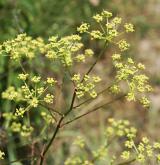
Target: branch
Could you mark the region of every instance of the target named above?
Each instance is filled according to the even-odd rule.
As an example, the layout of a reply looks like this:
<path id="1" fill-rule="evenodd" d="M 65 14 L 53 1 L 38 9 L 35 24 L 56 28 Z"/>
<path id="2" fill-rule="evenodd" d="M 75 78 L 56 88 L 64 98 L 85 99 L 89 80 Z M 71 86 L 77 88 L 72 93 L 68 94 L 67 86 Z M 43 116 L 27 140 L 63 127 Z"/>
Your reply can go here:
<path id="1" fill-rule="evenodd" d="M 98 97 L 94 98 L 90 98 L 79 104 L 73 107 L 73 109 L 77 108 L 86 103 L 97 98 Z M 98 96 L 108 90 L 111 86 L 111 85 L 101 91 L 97 93 Z"/>
<path id="2" fill-rule="evenodd" d="M 81 82 L 85 81 L 84 80 L 85 75 L 89 75 L 89 74 L 93 69 L 95 65 L 96 65 L 98 61 L 104 53 L 106 49 L 107 45 L 107 40 L 104 45 L 104 47 L 100 53 L 99 54 L 97 58 L 93 64 L 91 66 L 83 77 Z"/>
<path id="3" fill-rule="evenodd" d="M 41 153 L 40 161 L 40 165 L 43 165 L 44 160 L 45 156 L 49 149 L 56 137 L 57 133 L 58 133 L 60 128 L 61 128 L 61 124 L 65 117 L 69 115 L 69 114 L 73 109 L 74 103 L 76 96 L 76 89 L 75 87 L 73 94 L 71 102 L 70 107 L 66 113 L 64 115 L 60 114 L 62 115 L 61 118 L 60 118 L 58 123 L 56 127 L 54 132 L 53 133 L 52 137 L 49 142 L 47 146 L 45 148 Z M 99 59 L 103 54 L 105 50 L 107 43 L 106 41 L 105 44 L 104 48 L 100 53 L 97 59 L 96 60 L 84 76 L 86 75 L 86 74 L 88 75 L 92 70 L 98 61 Z M 83 77 L 81 81 L 82 82 L 84 81 L 84 77 Z"/>
<path id="4" fill-rule="evenodd" d="M 12 161 L 9 162 L 9 164 L 12 164 L 20 161 L 32 159 L 37 158 L 40 156 L 38 155 L 34 156 L 30 156 L 23 158 Z"/>
<path id="5" fill-rule="evenodd" d="M 71 120 L 67 121 L 69 122 L 64 123 L 60 126 L 61 128 L 66 125 L 75 121 L 89 114 L 98 110 L 103 107 L 108 105 L 124 97 L 126 95 L 121 95 L 123 96 L 118 97 L 115 99 L 106 103 L 91 110 L 83 114 L 76 117 Z"/>
<path id="6" fill-rule="evenodd" d="M 41 103 L 38 103 L 43 107 L 56 113 L 61 116 L 63 116 L 63 114 L 62 113 L 57 111 L 51 107 L 49 107 Z"/>
<path id="7" fill-rule="evenodd" d="M 134 158 L 130 160 L 125 162 L 118 163 L 117 165 L 127 165 L 135 161 L 137 159 Z"/>
<path id="8" fill-rule="evenodd" d="M 59 121 L 53 134 L 52 137 L 49 142 L 45 148 L 42 152 L 40 156 L 40 165 L 43 165 L 44 159 L 46 154 L 53 142 L 60 128 L 60 125 L 62 121 L 64 118 L 64 116 L 62 116 Z"/>
<path id="9" fill-rule="evenodd" d="M 56 127 L 54 132 L 53 133 L 52 137 L 49 142 L 45 148 L 41 153 L 40 161 L 40 165 L 43 165 L 44 160 L 45 156 L 48 151 L 50 147 L 54 141 L 58 132 L 59 132 L 60 126 L 64 118 L 72 111 L 74 102 L 75 100 L 76 94 L 76 90 L 75 88 L 73 95 L 70 107 L 68 111 L 62 116 L 61 117 L 59 120 L 59 121 Z"/>

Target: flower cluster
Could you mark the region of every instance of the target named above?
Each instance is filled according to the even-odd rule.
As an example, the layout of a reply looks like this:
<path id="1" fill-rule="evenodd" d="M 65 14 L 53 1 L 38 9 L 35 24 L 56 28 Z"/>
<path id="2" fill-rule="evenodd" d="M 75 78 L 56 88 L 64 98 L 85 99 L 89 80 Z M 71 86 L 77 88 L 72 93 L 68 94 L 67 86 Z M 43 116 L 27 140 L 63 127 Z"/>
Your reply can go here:
<path id="1" fill-rule="evenodd" d="M 30 136 L 34 129 L 33 128 L 33 127 L 22 123 L 21 121 L 18 121 L 18 119 L 16 115 L 12 115 L 14 114 L 10 112 L 6 113 L 3 113 L 3 116 L 5 119 L 10 121 L 10 124 L 9 131 L 16 133 L 18 133 L 21 135 L 19 136 L 26 137 Z"/>
<path id="2" fill-rule="evenodd" d="M 19 78 L 22 82 L 22 86 L 17 89 L 17 90 L 13 87 L 12 86 L 7 89 L 2 94 L 2 98 L 10 100 L 13 100 L 19 103 L 20 104 L 25 103 L 23 102 L 27 103 L 27 105 L 26 107 L 22 107 L 16 108 L 15 115 L 16 116 L 22 116 L 23 118 L 24 113 L 28 111 L 32 108 L 37 108 L 40 103 L 45 103 L 49 104 L 53 103 L 54 97 L 54 95 L 48 92 L 46 93 L 47 89 L 54 86 L 57 81 L 54 78 L 50 77 L 46 77 L 48 78 L 44 81 L 40 80 L 43 79 L 39 76 L 34 76 L 27 74 L 22 73 L 18 75 L 18 80 Z M 28 85 L 27 80 L 28 78 L 31 82 L 31 86 Z"/>
<path id="3" fill-rule="evenodd" d="M 119 54 L 113 54 L 112 57 L 113 63 L 117 71 L 116 73 L 116 77 L 115 84 L 110 88 L 113 93 L 118 93 L 122 90 L 120 88 L 120 83 L 123 82 L 124 82 L 127 84 L 128 88 L 128 92 L 126 97 L 128 101 L 135 101 L 138 99 L 140 102 L 144 107 L 148 107 L 150 106 L 150 102 L 148 98 L 146 97 L 146 93 L 150 92 L 152 91 L 152 87 L 150 86 L 148 82 L 149 78 L 143 73 L 142 72 L 145 68 L 145 66 L 144 65 L 140 63 L 136 64 L 133 60 L 132 58 L 123 59 L 121 55 Z"/>
<path id="4" fill-rule="evenodd" d="M 95 88 L 96 84 L 100 82 L 101 80 L 102 79 L 98 76 L 93 76 L 85 75 L 83 79 L 82 80 L 80 74 L 76 74 L 72 77 L 72 81 L 75 83 L 76 87 L 76 93 L 78 98 L 80 98 L 84 96 L 85 94 L 89 94 L 92 98 L 94 98 L 98 95 L 97 94 L 95 90 Z"/>
<path id="5" fill-rule="evenodd" d="M 15 39 L 11 40 L 9 40 L 3 43 L 0 47 L 0 54 L 10 55 L 11 59 L 17 60 L 23 57 L 25 57 L 29 59 L 31 59 L 33 58 L 38 54 L 44 53 L 44 44 L 45 46 L 43 39 L 40 38 L 34 39 L 32 37 L 28 36 L 25 34 L 19 34 Z"/>
<path id="6" fill-rule="evenodd" d="M 152 161 L 152 159 L 156 159 L 159 163 L 160 161 L 159 157 L 160 153 L 160 143 L 158 142 L 154 142 L 153 145 L 147 137 L 143 137 L 141 141 L 137 144 L 133 141 L 135 140 L 131 138 L 129 140 L 125 141 L 125 150 L 122 152 L 121 157 L 121 158 L 125 160 L 130 160 L 128 159 L 134 158 L 138 163 L 142 163 L 142 164 L 149 160 Z"/>
<path id="7" fill-rule="evenodd" d="M 109 125 L 106 130 L 105 135 L 106 133 L 106 137 L 116 137 L 114 136 L 122 137 L 126 137 L 131 138 L 132 136 L 132 138 L 136 136 L 137 131 L 136 128 L 132 127 L 129 121 L 127 120 L 118 120 L 118 121 L 112 118 L 110 118 L 109 120 L 108 118 Z"/>
<path id="8" fill-rule="evenodd" d="M 86 33 L 90 34 L 91 38 L 91 39 L 95 39 L 104 40 L 108 42 L 114 43 L 119 45 L 120 49 L 123 51 L 128 49 L 129 45 L 125 40 L 120 41 L 118 42 L 113 40 L 120 35 L 125 32 L 127 33 L 130 32 L 134 32 L 134 26 L 130 23 L 125 23 L 124 26 L 124 30 L 121 32 L 119 29 L 119 25 L 122 24 L 122 18 L 118 17 L 113 17 L 113 14 L 107 11 L 104 11 L 99 14 L 94 15 L 93 18 L 99 25 L 99 29 L 96 29 L 92 30 L 88 27 L 90 27 L 90 25 L 86 23 L 81 24 L 81 26 L 77 28 L 77 31 L 80 33 Z"/>
<path id="9" fill-rule="evenodd" d="M 89 156 L 88 155 L 85 150 L 84 145 L 88 146 L 87 145 L 86 142 L 80 137 L 79 136 L 76 140 L 77 149 L 79 149 L 82 151 L 83 155 L 77 154 L 79 152 L 74 152 L 70 158 L 69 156 L 65 162 L 65 165 L 74 165 L 79 164 L 77 165 L 85 164 L 87 161 L 89 165 L 98 164 L 110 164 L 114 165 L 118 163 L 122 160 L 122 163 L 127 164 L 131 161 L 131 162 L 135 162 L 137 164 L 147 164 L 148 160 L 151 162 L 153 162 L 156 160 L 159 164 L 160 160 L 160 144 L 159 142 L 155 142 L 151 143 L 149 139 L 146 137 L 142 137 L 141 140 L 138 139 L 137 132 L 136 128 L 133 127 L 128 120 L 116 120 L 112 118 L 108 119 L 108 125 L 106 129 L 105 135 L 105 139 L 104 144 L 100 145 L 96 150 L 92 148 L 88 148 L 91 152 Z M 115 144 L 115 141 L 120 142 L 117 140 L 121 140 L 121 142 L 125 144 L 120 146 L 122 151 L 118 150 L 116 152 L 116 148 L 112 147 L 113 143 L 113 140 Z M 81 147 L 81 143 L 83 143 L 83 147 Z M 116 156 L 112 154 L 116 153 Z M 107 139 L 107 144 L 106 142 Z"/>
<path id="10" fill-rule="evenodd" d="M 58 37 L 53 37 L 49 38 L 49 42 L 50 43 L 46 44 L 46 57 L 52 60 L 56 60 L 56 59 L 60 60 L 63 65 L 66 66 L 71 66 L 73 62 L 72 55 L 79 51 L 83 46 L 84 45 L 80 42 L 81 38 L 79 35 L 73 35 L 65 37 L 58 39 Z"/>
<path id="11" fill-rule="evenodd" d="M 33 131 L 33 127 L 31 126 L 22 125 L 20 122 L 12 122 L 10 128 L 12 132 L 14 132 L 19 133 L 22 137 L 26 137 L 30 136 Z"/>
<path id="12" fill-rule="evenodd" d="M 28 36 L 25 34 L 19 34 L 15 39 L 4 42 L 0 47 L 0 54 L 7 55 L 13 60 L 21 60 L 21 58 L 25 57 L 29 59 L 35 58 L 37 54 L 45 55 L 45 57 L 53 61 L 57 60 L 61 62 L 64 66 L 70 66 L 73 64 L 73 60 L 78 61 L 80 62 L 85 60 L 84 59 L 85 57 L 93 55 L 93 51 L 91 49 L 87 49 L 83 54 L 78 53 L 81 49 L 83 47 L 83 43 L 81 41 L 81 37 L 78 35 L 72 35 L 60 38 L 59 38 L 55 36 L 50 37 L 46 43 L 42 38 L 33 39 L 32 37 Z M 21 73 L 20 78 L 25 80 L 27 77 L 27 75 L 22 74 Z M 78 54 L 76 58 L 75 56 L 76 52 Z"/>
<path id="13" fill-rule="evenodd" d="M 122 40 L 118 42 L 118 46 L 121 51 L 125 51 L 129 49 L 130 46 L 131 45 L 124 40 Z"/>

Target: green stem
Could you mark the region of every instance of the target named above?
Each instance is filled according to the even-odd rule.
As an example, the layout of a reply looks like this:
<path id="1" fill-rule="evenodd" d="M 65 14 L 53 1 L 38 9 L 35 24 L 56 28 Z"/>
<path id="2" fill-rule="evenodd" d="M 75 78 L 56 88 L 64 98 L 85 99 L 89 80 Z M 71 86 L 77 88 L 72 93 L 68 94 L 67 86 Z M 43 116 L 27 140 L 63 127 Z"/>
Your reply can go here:
<path id="1" fill-rule="evenodd" d="M 16 153 L 14 147 L 15 149 L 15 144 L 12 142 L 11 141 L 12 133 L 10 133 L 8 137 L 9 137 L 8 143 L 7 145 L 7 149 L 8 153 L 9 161 L 16 160 L 17 158 Z M 7 88 L 11 85 L 13 74 L 11 66 L 9 59 L 7 60 L 8 66 L 8 73 L 7 80 L 7 84 L 6 88 Z M 4 108 L 5 112 L 10 112 L 11 108 L 12 105 L 11 105 L 10 101 L 5 101 L 3 108 Z M 5 130 L 8 130 L 9 124 L 10 126 L 11 119 L 8 119 L 4 124 Z M 17 162 L 16 165 L 20 165 L 22 164 Z"/>

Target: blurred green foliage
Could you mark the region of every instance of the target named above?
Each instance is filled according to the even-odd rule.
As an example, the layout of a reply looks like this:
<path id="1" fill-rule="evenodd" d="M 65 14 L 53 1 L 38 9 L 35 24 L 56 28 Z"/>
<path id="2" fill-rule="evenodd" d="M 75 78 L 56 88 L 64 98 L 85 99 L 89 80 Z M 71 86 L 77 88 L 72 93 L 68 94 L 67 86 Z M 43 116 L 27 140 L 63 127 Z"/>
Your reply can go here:
<path id="1" fill-rule="evenodd" d="M 39 36 L 46 37 L 52 35 L 64 35 L 73 33 L 75 31 L 75 27 L 83 21 L 87 21 L 92 15 L 98 11 L 102 10 L 106 4 L 111 1 L 102 1 L 96 6 L 92 5 L 94 4 L 87 0 L 59 0 L 61 1 L 55 0 L 37 0 L 39 1 L 31 0 L 0 0 L 0 20 L 1 24 L 0 35 L 0 40 L 2 41 L 16 35 L 17 33 L 25 32 L 33 36 Z"/>

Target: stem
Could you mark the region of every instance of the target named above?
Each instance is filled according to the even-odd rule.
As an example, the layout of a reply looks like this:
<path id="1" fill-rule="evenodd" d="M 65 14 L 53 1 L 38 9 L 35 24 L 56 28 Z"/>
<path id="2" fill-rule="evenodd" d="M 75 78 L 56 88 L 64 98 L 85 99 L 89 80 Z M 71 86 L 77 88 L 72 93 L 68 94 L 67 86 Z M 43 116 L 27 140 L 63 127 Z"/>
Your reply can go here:
<path id="1" fill-rule="evenodd" d="M 100 53 L 99 54 L 97 58 L 93 64 L 91 66 L 83 77 L 81 82 L 85 81 L 84 80 L 85 75 L 89 75 L 89 74 L 93 69 L 95 65 L 96 65 L 98 61 L 104 53 L 106 49 L 107 45 L 107 40 L 104 45 L 104 47 Z"/>
<path id="2" fill-rule="evenodd" d="M 56 113 L 61 116 L 63 116 L 63 114 L 61 112 L 57 111 L 51 107 L 49 107 L 41 103 L 38 104 L 45 108 L 54 112 L 55 113 Z"/>
<path id="3" fill-rule="evenodd" d="M 75 88 L 73 95 L 70 107 L 68 111 L 62 116 L 61 117 L 59 120 L 54 132 L 51 139 L 50 140 L 48 144 L 42 152 L 41 154 L 40 161 L 40 165 L 43 165 L 44 159 L 46 154 L 51 146 L 55 139 L 57 134 L 58 134 L 60 127 L 61 124 L 64 118 L 72 111 L 76 95 L 76 90 Z"/>
<path id="4" fill-rule="evenodd" d="M 30 156 L 23 158 L 12 161 L 9 162 L 9 164 L 11 164 L 25 160 L 27 160 L 31 159 L 31 160 L 35 158 L 38 158 L 38 154 L 37 156 Z"/>
<path id="5" fill-rule="evenodd" d="M 134 158 L 130 160 L 125 162 L 118 163 L 117 165 L 127 165 L 135 161 L 137 159 Z"/>
<path id="6" fill-rule="evenodd" d="M 60 126 L 61 128 L 66 125 L 71 123 L 87 115 L 98 110 L 103 107 L 108 105 L 124 97 L 126 95 L 123 95 L 113 100 L 108 102 L 93 109 L 83 114 L 76 117 L 71 120 L 67 121 L 69 122 L 64 123 Z"/>
<path id="7" fill-rule="evenodd" d="M 46 154 L 53 142 L 60 128 L 60 125 L 64 118 L 64 116 L 62 116 L 59 121 L 53 134 L 52 137 L 49 142 L 47 146 L 45 147 L 44 151 L 42 151 L 40 158 L 40 165 L 43 165 L 44 159 Z"/>
<path id="8" fill-rule="evenodd" d="M 86 103 L 92 100 L 97 99 L 95 98 L 90 98 L 81 103 L 73 107 L 73 109 L 77 108 Z M 108 90 L 111 86 L 111 85 L 101 91 L 97 93 L 98 96 Z"/>
<path id="9" fill-rule="evenodd" d="M 74 103 L 76 96 L 76 89 L 75 87 L 73 94 L 71 103 L 70 107 L 63 116 L 62 114 L 61 118 L 59 120 L 54 132 L 53 133 L 52 137 L 49 142 L 48 144 L 42 152 L 41 151 L 40 164 L 38 165 L 43 165 L 44 159 L 46 154 L 54 141 L 56 137 L 56 136 L 58 133 L 61 127 L 61 124 L 65 117 L 69 115 L 68 114 L 73 110 Z M 106 40 L 104 48 L 100 53 L 97 59 L 96 60 L 89 69 L 83 77 L 81 81 L 82 83 L 84 80 L 85 75 L 87 75 L 91 72 L 101 56 L 102 56 L 105 51 L 105 49 L 107 45 L 107 41 Z"/>

